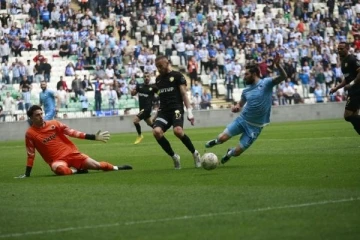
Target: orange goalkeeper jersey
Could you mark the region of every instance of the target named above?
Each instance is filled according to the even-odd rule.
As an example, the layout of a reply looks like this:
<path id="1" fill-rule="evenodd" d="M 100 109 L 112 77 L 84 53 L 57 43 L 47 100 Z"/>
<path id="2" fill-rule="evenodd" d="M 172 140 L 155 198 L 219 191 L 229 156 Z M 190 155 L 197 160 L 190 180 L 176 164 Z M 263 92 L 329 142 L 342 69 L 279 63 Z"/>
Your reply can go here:
<path id="1" fill-rule="evenodd" d="M 66 156 L 73 153 L 78 153 L 79 151 L 75 145 L 66 137 L 69 136 L 82 139 L 86 138 L 84 133 L 70 128 L 64 124 L 56 120 L 49 121 L 45 121 L 44 126 L 40 128 L 33 126 L 28 129 L 25 136 L 27 155 L 27 166 L 32 167 L 34 162 L 35 154 L 35 150 L 37 150 L 45 161 L 50 165 L 53 161 L 62 160 Z"/>

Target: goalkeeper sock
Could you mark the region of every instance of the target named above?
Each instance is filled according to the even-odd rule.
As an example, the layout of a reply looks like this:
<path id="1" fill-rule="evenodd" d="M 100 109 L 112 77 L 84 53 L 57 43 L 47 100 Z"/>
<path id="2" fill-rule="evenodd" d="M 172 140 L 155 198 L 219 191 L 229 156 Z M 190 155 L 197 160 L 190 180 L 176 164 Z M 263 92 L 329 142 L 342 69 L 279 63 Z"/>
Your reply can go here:
<path id="1" fill-rule="evenodd" d="M 139 123 L 134 123 L 136 130 L 138 134 L 138 136 L 141 136 L 141 127 Z"/>
<path id="2" fill-rule="evenodd" d="M 194 153 L 195 151 L 194 145 L 193 144 L 189 137 L 185 134 L 184 135 L 181 139 L 182 143 L 186 146 L 191 153 Z"/>
<path id="3" fill-rule="evenodd" d="M 107 162 L 100 162 L 100 170 L 107 171 L 118 170 L 116 169 L 115 169 L 113 165 Z"/>
<path id="4" fill-rule="evenodd" d="M 162 147 L 162 148 L 169 156 L 173 157 L 175 153 L 174 152 L 168 140 L 167 140 L 164 136 L 159 139 L 157 139 L 158 144 Z"/>
<path id="5" fill-rule="evenodd" d="M 73 173 L 72 169 L 69 168 L 65 166 L 59 166 L 54 170 L 56 171 L 54 171 L 56 175 L 69 175 L 73 174 Z"/>

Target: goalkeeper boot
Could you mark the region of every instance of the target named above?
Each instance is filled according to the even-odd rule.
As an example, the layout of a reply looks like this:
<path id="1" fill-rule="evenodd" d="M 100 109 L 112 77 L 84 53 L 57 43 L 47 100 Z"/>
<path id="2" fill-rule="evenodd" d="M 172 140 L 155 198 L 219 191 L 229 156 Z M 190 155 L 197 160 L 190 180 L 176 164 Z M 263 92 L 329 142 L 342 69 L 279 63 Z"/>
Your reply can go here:
<path id="1" fill-rule="evenodd" d="M 89 172 L 87 169 L 77 169 L 76 172 L 76 174 L 85 174 Z"/>
<path id="2" fill-rule="evenodd" d="M 180 156 L 178 154 L 174 154 L 174 156 L 172 156 L 172 159 L 174 163 L 174 168 L 177 170 L 181 169 Z"/>
<path id="3" fill-rule="evenodd" d="M 217 139 L 212 139 L 214 140 L 211 140 L 207 142 L 206 142 L 205 146 L 206 148 L 210 148 L 216 145 L 217 143 Z"/>
<path id="4" fill-rule="evenodd" d="M 232 149 L 230 147 L 227 151 L 227 152 L 221 159 L 221 164 L 224 164 L 230 160 L 231 156 Z"/>
<path id="5" fill-rule="evenodd" d="M 135 144 L 139 144 L 142 140 L 144 138 L 143 135 L 141 135 L 137 137 L 135 142 L 133 143 Z"/>
<path id="6" fill-rule="evenodd" d="M 196 149 L 195 152 L 193 154 L 194 163 L 196 168 L 198 168 L 202 167 L 201 158 L 200 154 Z"/>
<path id="7" fill-rule="evenodd" d="M 132 166 L 128 165 L 120 165 L 122 166 L 117 166 L 118 168 L 118 170 L 132 170 L 133 169 Z"/>

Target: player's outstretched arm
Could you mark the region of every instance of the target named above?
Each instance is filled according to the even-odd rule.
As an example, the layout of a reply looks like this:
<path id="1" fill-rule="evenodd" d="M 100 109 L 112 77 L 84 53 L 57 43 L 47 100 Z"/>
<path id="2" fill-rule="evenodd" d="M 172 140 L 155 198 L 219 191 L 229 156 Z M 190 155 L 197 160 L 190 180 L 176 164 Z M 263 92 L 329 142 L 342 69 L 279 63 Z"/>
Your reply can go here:
<path id="1" fill-rule="evenodd" d="M 59 125 L 65 135 L 76 138 L 83 139 L 92 140 L 101 141 L 106 143 L 110 138 L 110 133 L 107 131 L 103 131 L 99 130 L 96 134 L 90 134 L 81 132 L 70 128 L 64 124 L 62 123 L 58 123 L 61 125 Z"/>
<path id="2" fill-rule="evenodd" d="M 287 79 L 287 74 L 283 67 L 280 63 L 281 58 L 280 55 L 276 55 L 275 59 L 274 60 L 274 66 L 279 70 L 279 74 L 281 75 L 276 76 L 273 78 L 273 82 L 274 84 L 278 84 L 283 81 Z"/>
<path id="3" fill-rule="evenodd" d="M 340 89 L 346 86 L 347 83 L 346 82 L 345 78 L 343 78 L 342 82 L 334 87 L 330 89 L 329 94 L 332 94 L 336 92 Z"/>
<path id="4" fill-rule="evenodd" d="M 182 97 L 184 103 L 186 108 L 187 108 L 187 118 L 191 123 L 191 125 L 194 125 L 195 120 L 192 112 L 192 108 L 188 97 L 187 94 L 186 86 L 187 85 L 184 84 L 180 85 L 180 90 Z"/>

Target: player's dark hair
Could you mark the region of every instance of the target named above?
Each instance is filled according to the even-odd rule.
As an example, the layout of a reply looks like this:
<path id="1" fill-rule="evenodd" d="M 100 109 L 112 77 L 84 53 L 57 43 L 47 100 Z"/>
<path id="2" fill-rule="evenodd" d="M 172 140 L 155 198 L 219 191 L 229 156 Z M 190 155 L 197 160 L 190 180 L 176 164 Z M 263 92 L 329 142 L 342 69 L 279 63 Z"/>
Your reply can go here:
<path id="1" fill-rule="evenodd" d="M 257 64 L 250 64 L 252 65 L 247 65 L 246 68 L 249 72 L 249 73 L 253 74 L 254 72 L 259 78 L 260 76 L 260 70 Z"/>
<path id="2" fill-rule="evenodd" d="M 350 46 L 348 42 L 342 41 L 338 44 L 342 44 L 345 45 L 346 48 L 350 48 Z"/>
<path id="3" fill-rule="evenodd" d="M 30 118 L 36 110 L 42 110 L 42 108 L 38 105 L 32 105 L 28 110 L 27 112 L 27 116 Z"/>
<path id="4" fill-rule="evenodd" d="M 159 61 L 160 60 L 164 59 L 168 60 L 168 58 L 164 55 L 160 55 L 156 57 L 155 62 Z"/>

